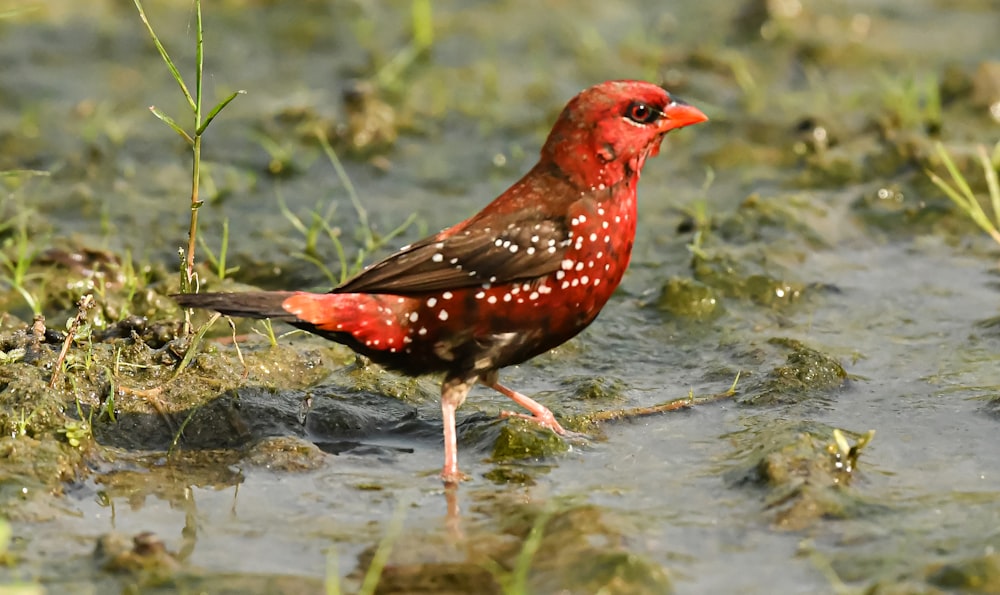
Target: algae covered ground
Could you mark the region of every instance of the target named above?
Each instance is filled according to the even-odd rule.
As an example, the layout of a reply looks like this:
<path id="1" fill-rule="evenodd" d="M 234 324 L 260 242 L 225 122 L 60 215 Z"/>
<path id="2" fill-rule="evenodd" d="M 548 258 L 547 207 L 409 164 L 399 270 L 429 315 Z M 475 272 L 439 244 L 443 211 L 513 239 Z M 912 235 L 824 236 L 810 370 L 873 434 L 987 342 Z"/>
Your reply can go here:
<path id="1" fill-rule="evenodd" d="M 720 2 L 273 2 L 228 0 L 202 5 L 204 31 L 203 124 L 213 105 L 229 102 L 201 132 L 198 238 L 190 248 L 192 144 L 163 120 L 191 135 L 192 113 L 132 2 L 0 4 L 0 379 L 0 593 L 708 593 L 1000 593 L 1000 423 L 997 243 L 933 178 L 972 196 L 988 221 L 1000 206 L 1000 16 L 990 1 Z M 458 415 L 461 466 L 472 478 L 454 490 L 442 487 L 438 378 L 401 379 L 333 344 L 279 325 L 184 313 L 167 297 L 186 284 L 185 261 L 193 252 L 197 282 L 204 290 L 324 289 L 392 249 L 472 214 L 528 169 L 564 101 L 586 86 L 614 77 L 654 80 L 708 113 L 709 124 L 671 134 L 640 182 L 640 221 L 632 267 L 598 322 L 571 343 L 503 373 L 504 382 L 538 399 L 581 436 L 565 440 L 499 413 L 510 405 L 489 391 L 475 392 Z M 140 6 L 193 93 L 198 13 L 190 0 L 149 0 Z"/>

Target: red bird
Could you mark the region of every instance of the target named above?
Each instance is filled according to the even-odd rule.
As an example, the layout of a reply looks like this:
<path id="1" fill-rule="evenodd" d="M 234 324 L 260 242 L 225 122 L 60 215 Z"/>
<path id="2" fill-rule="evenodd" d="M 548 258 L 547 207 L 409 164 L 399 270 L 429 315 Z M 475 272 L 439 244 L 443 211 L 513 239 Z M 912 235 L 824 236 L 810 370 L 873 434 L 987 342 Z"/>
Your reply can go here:
<path id="1" fill-rule="evenodd" d="M 528 360 L 571 339 L 591 323 L 616 289 L 629 262 L 636 228 L 636 188 L 646 157 L 657 155 L 666 132 L 708 120 L 700 110 L 676 98 L 659 86 L 639 81 L 610 81 L 593 86 L 574 97 L 562 111 L 541 151 L 540 161 L 521 179 L 475 216 L 404 248 L 327 293 L 287 292 L 211 293 L 174 295 L 180 306 L 210 308 L 229 315 L 277 319 L 345 345 L 381 365 L 408 375 L 443 373 L 442 396 L 445 460 L 441 477 L 449 484 L 463 479 L 458 469 L 455 414 L 477 381 L 500 392 L 532 413 L 523 416 L 561 435 L 566 433 L 548 408 L 498 382 L 498 369 Z"/>

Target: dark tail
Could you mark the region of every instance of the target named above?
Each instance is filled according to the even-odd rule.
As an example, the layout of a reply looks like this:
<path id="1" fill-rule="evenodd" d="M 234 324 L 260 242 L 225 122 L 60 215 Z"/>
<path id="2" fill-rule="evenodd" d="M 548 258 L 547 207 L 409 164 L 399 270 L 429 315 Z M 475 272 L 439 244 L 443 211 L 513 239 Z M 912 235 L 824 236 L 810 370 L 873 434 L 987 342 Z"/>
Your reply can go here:
<path id="1" fill-rule="evenodd" d="M 207 293 L 187 294 L 173 294 L 169 296 L 181 306 L 187 308 L 200 308 L 214 310 L 226 315 L 250 318 L 269 318 L 289 320 L 297 318 L 285 310 L 281 304 L 294 293 L 284 292 Z"/>

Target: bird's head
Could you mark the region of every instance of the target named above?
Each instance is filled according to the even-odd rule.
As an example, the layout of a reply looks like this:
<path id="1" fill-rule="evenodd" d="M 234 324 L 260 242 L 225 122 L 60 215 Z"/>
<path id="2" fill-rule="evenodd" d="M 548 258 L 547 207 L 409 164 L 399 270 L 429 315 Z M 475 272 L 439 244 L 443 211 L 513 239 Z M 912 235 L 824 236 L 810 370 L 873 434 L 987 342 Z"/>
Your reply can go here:
<path id="1" fill-rule="evenodd" d="M 542 160 L 555 164 L 581 191 L 613 186 L 630 177 L 638 175 L 647 157 L 657 154 L 665 134 L 672 130 L 706 121 L 708 117 L 698 109 L 676 98 L 659 86 L 647 82 L 626 80 L 604 82 L 583 91 L 569 102 L 559 117 L 542 150 Z"/>

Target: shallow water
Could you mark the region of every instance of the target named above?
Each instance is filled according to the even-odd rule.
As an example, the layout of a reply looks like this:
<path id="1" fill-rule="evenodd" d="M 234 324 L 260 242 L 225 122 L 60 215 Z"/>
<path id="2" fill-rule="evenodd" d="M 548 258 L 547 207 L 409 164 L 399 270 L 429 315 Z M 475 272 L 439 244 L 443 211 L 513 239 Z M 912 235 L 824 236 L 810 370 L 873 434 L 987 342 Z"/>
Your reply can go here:
<path id="1" fill-rule="evenodd" d="M 388 98 L 404 124 L 384 170 L 359 157 L 344 161 L 377 230 L 388 231 L 415 211 L 419 219 L 394 246 L 474 212 L 529 167 L 555 114 L 574 92 L 601 79 L 631 77 L 672 81 L 680 96 L 710 113 L 711 123 L 669 135 L 661 156 L 647 164 L 640 187 L 640 227 L 632 269 L 597 323 L 570 345 L 503 373 L 506 383 L 543 401 L 560 415 L 649 406 L 679 398 L 725 391 L 740 372 L 736 397 L 671 413 L 607 423 L 561 453 L 539 460 L 492 462 L 493 440 L 507 422 L 493 420 L 506 400 L 480 388 L 460 412 L 461 468 L 472 477 L 457 490 L 458 515 L 436 478 L 442 453 L 434 379 L 423 379 L 406 402 L 369 391 L 357 396 L 376 422 L 348 430 L 294 421 L 307 392 L 320 411 L 347 394 L 338 365 L 314 388 L 240 389 L 238 414 L 255 437 L 292 437 L 317 446 L 308 470 L 273 468 L 219 445 L 215 465 L 196 454 L 176 460 L 117 442 L 63 495 L 18 509 L 13 526 L 18 564 L 0 570 L 2 580 L 38 580 L 58 593 L 85 583 L 96 593 L 138 582 L 150 593 L 158 586 L 102 569 L 90 555 L 101 534 L 154 532 L 181 561 L 180 578 L 159 588 L 322 593 L 324 580 L 344 577 L 353 588 L 396 514 L 405 522 L 383 584 L 388 592 L 419 590 L 395 573 L 481 574 L 489 557 L 510 563 L 539 511 L 555 510 L 529 580 L 529 592 L 590 592 L 597 583 L 612 592 L 752 593 L 802 593 L 922 581 L 937 567 L 992 554 L 1000 544 L 1000 461 L 997 456 L 997 328 L 980 323 L 996 315 L 996 248 L 957 214 L 935 215 L 948 205 L 912 161 L 888 156 L 899 146 L 872 131 L 891 109 L 893 90 L 957 66 L 967 73 L 1000 54 L 999 17 L 988 2 L 802 3 L 803 13 L 771 22 L 780 33 L 774 42 L 737 28 L 731 2 L 529 3 L 434 5 L 437 40 L 430 58 L 404 74 L 399 93 Z M 30 226 L 37 242 L 102 247 L 171 269 L 186 232 L 187 155 L 177 137 L 144 109 L 152 103 L 178 114 L 183 104 L 131 7 L 98 2 L 84 14 L 72 2 L 54 2 L 0 21 L 0 169 L 37 169 L 51 174 L 8 186 L 0 213 L 32 212 Z M 281 113 L 310 113 L 327 123 L 341 118 L 339 90 L 395 55 L 406 41 L 406 12 L 391 3 L 281 5 L 229 2 L 206 7 L 206 79 L 211 98 L 247 89 L 212 125 L 205 138 L 209 186 L 201 226 L 210 246 L 219 245 L 221 222 L 228 218 L 237 279 L 268 286 L 324 287 L 323 273 L 289 254 L 302 250 L 303 239 L 279 213 L 277 194 L 301 217 L 332 199 L 348 250 L 358 249 L 357 219 L 332 168 L 312 142 L 299 137 Z M 791 464 L 792 484 L 754 479 L 758 451 L 792 444 L 803 434 L 832 442 L 832 429 L 877 432 L 846 487 L 821 486 L 846 503 L 806 521 L 782 522 L 783 491 L 821 480 Z M 801 298 L 764 301 L 719 294 L 724 313 L 699 321 L 657 309 L 660 289 L 671 276 L 691 277 L 691 235 L 677 228 L 702 198 L 714 223 L 702 248 L 738 262 L 734 278 L 756 273 L 803 286 Z M 789 352 L 768 340 L 795 339 L 845 366 L 847 381 L 762 403 L 752 400 Z M 148 3 L 150 19 L 177 59 L 189 59 L 193 16 L 187 2 Z M 984 110 L 960 102 L 945 111 L 942 140 L 994 144 L 1000 134 Z M 795 152 L 804 118 L 823 124 L 837 142 L 815 161 Z M 288 148 L 298 174 L 270 176 L 261 134 Z M 587 559 L 626 553 L 605 582 L 586 582 Z M 613 395 L 605 400 L 574 397 L 593 377 Z M 905 195 L 900 203 L 873 198 L 886 187 Z M 13 303 L 10 312 L 30 319 L 26 305 Z M 903 124 L 898 134 L 927 135 Z M 293 339 L 315 350 L 320 341 Z"/>

